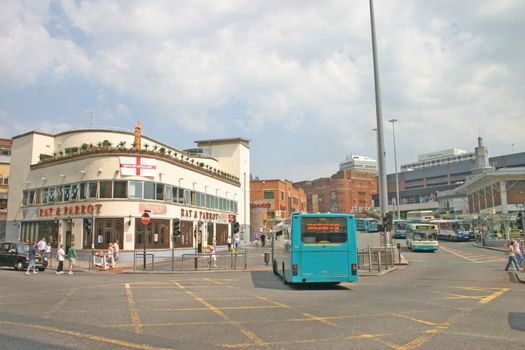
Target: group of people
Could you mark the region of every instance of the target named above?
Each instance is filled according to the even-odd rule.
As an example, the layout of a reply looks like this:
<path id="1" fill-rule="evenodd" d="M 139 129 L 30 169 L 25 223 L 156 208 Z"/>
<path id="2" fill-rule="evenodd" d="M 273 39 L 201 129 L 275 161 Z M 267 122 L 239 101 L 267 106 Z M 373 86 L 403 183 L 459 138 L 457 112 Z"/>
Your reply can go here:
<path id="1" fill-rule="evenodd" d="M 236 252 L 238 249 L 238 245 L 239 247 L 240 240 L 237 234 L 233 237 L 233 240 L 231 236 L 228 236 L 227 241 L 228 251 L 230 252 L 232 251 L 232 247 Z"/>
<path id="2" fill-rule="evenodd" d="M 26 274 L 29 275 L 31 269 L 33 274 L 37 274 L 36 267 L 36 257 L 39 256 L 41 257 L 41 263 L 45 266 L 47 266 L 47 262 L 51 256 L 51 244 L 46 242 L 45 237 L 42 237 L 38 243 L 34 242 L 30 246 L 28 254 L 28 258 L 29 262 L 26 270 Z M 56 274 L 64 274 L 63 267 L 65 259 L 67 258 L 69 262 L 69 269 L 68 274 L 73 275 L 73 268 L 76 264 L 78 257 L 75 250 L 73 246 L 69 247 L 66 255 L 63 244 L 61 244 L 57 250 L 56 258 L 58 263 Z"/>
<path id="3" fill-rule="evenodd" d="M 508 271 L 509 268 L 513 263 L 517 271 L 523 271 L 522 265 L 524 260 L 522 251 L 520 246 L 520 242 L 511 240 L 512 241 L 508 242 L 506 246 L 508 258 L 508 262 L 505 268 L 505 271 Z"/>
<path id="4" fill-rule="evenodd" d="M 119 245 L 119 240 L 117 240 L 114 242 L 109 243 L 107 254 L 109 258 L 109 260 L 108 262 L 114 265 L 117 263 L 118 263 L 119 253 L 120 248 Z"/>
<path id="5" fill-rule="evenodd" d="M 256 232 L 255 239 L 255 243 L 257 247 L 260 240 L 262 247 L 265 247 L 266 241 L 266 237 L 264 233 L 261 233 L 260 235 L 257 233 Z"/>

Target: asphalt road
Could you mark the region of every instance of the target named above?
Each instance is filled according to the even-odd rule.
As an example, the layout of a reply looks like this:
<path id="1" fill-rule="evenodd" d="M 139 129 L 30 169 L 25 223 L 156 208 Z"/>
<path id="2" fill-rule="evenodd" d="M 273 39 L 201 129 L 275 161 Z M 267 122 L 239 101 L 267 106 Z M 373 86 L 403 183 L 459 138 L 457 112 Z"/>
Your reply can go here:
<path id="1" fill-rule="evenodd" d="M 119 274 L 104 272 L 57 275 L 50 271 L 29 276 L 10 270 L 0 270 L 0 349 L 309 349 L 525 349 L 525 284 L 513 282 L 510 274 L 503 271 L 506 259 L 501 252 L 473 248 L 470 243 L 443 243 L 437 253 L 404 253 L 410 264 L 388 275 L 362 277 L 358 283 L 335 286 L 286 286 L 265 266 L 246 272 L 211 272 L 180 274 Z"/>

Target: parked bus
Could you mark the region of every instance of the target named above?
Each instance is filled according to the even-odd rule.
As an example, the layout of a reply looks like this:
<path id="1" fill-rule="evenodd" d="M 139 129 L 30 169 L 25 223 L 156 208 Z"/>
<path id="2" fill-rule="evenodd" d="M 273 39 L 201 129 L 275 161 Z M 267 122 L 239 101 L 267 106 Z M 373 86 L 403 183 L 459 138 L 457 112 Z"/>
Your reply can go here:
<path id="1" fill-rule="evenodd" d="M 471 223 L 467 220 L 432 220 L 431 223 L 435 224 L 439 227 L 438 239 L 446 240 L 451 241 L 469 241 L 473 236 L 473 232 L 471 227 Z"/>
<path id="2" fill-rule="evenodd" d="M 429 221 L 434 219 L 434 216 L 433 211 L 429 210 L 422 210 L 420 211 L 411 211 L 407 212 L 407 221 L 412 222 L 422 222 Z"/>
<path id="3" fill-rule="evenodd" d="M 378 232 L 379 230 L 379 221 L 378 219 L 370 218 L 358 218 L 356 223 L 357 231 L 366 232 Z"/>
<path id="4" fill-rule="evenodd" d="M 435 224 L 419 223 L 407 223 L 406 228 L 406 241 L 407 247 L 413 251 L 419 250 L 430 251 L 438 251 L 438 228 Z"/>
<path id="5" fill-rule="evenodd" d="M 354 216 L 346 214 L 304 214 L 294 213 L 290 219 L 275 226 L 273 233 L 272 257 L 274 274 L 281 276 L 284 283 L 330 283 L 353 282 L 358 280 L 357 266 L 358 262 L 355 223 Z"/>
<path id="6" fill-rule="evenodd" d="M 393 238 L 400 239 L 406 239 L 406 226 L 408 222 L 405 220 L 394 220 L 393 223 Z"/>

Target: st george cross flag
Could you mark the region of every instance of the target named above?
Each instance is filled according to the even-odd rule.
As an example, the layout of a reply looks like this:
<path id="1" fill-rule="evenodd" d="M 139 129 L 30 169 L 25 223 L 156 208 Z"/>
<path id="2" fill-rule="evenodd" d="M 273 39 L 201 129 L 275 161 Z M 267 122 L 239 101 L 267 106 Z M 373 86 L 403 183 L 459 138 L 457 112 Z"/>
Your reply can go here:
<path id="1" fill-rule="evenodd" d="M 122 176 L 135 176 L 154 177 L 156 174 L 156 160 L 152 158 L 134 157 L 120 157 L 120 172 Z"/>

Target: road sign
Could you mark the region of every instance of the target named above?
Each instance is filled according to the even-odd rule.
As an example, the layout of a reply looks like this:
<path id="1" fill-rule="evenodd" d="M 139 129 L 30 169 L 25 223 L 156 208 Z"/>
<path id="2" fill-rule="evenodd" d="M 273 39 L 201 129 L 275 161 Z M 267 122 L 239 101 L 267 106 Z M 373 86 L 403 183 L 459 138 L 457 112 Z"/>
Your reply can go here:
<path id="1" fill-rule="evenodd" d="M 146 225 L 150 223 L 151 219 L 149 214 L 148 212 L 144 212 L 142 215 L 141 219 L 142 223 L 142 224 Z"/>

